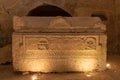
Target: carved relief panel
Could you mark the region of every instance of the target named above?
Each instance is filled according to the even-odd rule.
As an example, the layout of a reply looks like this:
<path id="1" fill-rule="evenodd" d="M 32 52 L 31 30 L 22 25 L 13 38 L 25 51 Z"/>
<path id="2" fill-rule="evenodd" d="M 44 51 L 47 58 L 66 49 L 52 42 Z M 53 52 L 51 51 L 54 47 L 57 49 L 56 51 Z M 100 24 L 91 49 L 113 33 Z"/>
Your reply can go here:
<path id="1" fill-rule="evenodd" d="M 66 35 L 62 36 L 58 36 L 60 35 L 56 36 L 52 35 L 53 36 L 38 35 L 37 37 L 37 35 L 33 37 L 31 36 L 26 36 L 24 37 L 25 39 L 24 38 L 25 42 L 24 40 L 25 44 L 24 45 L 26 46 L 27 50 L 96 50 L 96 48 L 98 45 L 98 36 L 68 36 L 70 35 L 66 36 L 68 35 L 64 36 Z"/>

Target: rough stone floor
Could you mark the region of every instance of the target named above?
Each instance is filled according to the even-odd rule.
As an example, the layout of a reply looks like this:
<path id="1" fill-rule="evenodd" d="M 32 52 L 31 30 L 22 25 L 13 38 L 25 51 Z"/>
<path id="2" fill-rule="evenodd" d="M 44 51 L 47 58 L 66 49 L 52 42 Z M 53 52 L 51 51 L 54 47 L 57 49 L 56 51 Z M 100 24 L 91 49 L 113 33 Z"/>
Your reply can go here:
<path id="1" fill-rule="evenodd" d="M 108 56 L 108 62 L 110 65 L 108 70 L 102 72 L 98 72 L 84 73 L 46 73 L 46 74 L 40 73 L 38 74 L 39 73 L 34 73 L 23 75 L 21 74 L 23 73 L 14 72 L 12 66 L 13 65 L 0 65 L 0 80 L 120 80 L 120 56 L 115 56 L 111 55 L 113 56 Z"/>

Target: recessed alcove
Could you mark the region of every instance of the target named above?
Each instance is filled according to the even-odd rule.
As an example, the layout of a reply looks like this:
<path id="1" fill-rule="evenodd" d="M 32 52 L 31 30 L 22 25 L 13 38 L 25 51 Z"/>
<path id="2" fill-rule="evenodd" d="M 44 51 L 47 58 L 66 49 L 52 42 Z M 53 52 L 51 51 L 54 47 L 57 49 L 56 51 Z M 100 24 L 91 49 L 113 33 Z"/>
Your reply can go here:
<path id="1" fill-rule="evenodd" d="M 71 15 L 66 11 L 58 7 L 50 5 L 42 5 L 44 6 L 39 6 L 35 8 L 30 11 L 29 12 L 27 16 L 38 16 L 43 17 L 43 16 L 47 17 L 56 16 L 62 16 L 71 17 Z"/>

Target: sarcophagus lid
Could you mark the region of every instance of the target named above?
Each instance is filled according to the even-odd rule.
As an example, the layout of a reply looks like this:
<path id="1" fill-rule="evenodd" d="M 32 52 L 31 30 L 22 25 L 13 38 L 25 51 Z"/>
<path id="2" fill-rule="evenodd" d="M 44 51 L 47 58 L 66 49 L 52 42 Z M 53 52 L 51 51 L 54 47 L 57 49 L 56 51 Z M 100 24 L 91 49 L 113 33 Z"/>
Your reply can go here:
<path id="1" fill-rule="evenodd" d="M 93 17 L 71 17 L 73 18 L 69 17 L 58 17 L 60 16 L 56 17 L 19 17 L 15 16 L 14 19 L 14 30 L 17 32 L 36 32 L 43 33 L 47 32 L 48 33 L 57 33 L 55 32 L 60 33 L 60 32 L 63 33 L 85 33 L 83 32 L 88 33 L 98 33 L 105 32 L 106 28 L 106 27 L 102 22 L 100 19 L 101 18 Z"/>

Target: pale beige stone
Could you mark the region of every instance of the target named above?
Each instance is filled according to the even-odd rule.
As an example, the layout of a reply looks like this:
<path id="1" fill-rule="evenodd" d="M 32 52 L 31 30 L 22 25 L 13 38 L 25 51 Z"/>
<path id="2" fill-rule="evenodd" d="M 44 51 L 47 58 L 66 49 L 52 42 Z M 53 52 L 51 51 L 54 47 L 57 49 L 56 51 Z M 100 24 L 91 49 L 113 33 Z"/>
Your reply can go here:
<path id="1" fill-rule="evenodd" d="M 22 75 L 28 75 L 30 73 L 28 72 L 23 72 Z"/>
<path id="2" fill-rule="evenodd" d="M 106 39 L 105 28 L 103 29 L 102 23 L 100 19 L 98 18 L 92 18 L 88 17 L 88 18 L 67 17 L 36 17 L 38 18 L 32 17 L 19 17 L 19 18 L 24 21 L 21 21 L 25 23 L 24 26 L 18 25 L 19 24 L 15 25 L 14 26 L 15 31 L 13 35 L 13 40 L 12 44 L 13 48 L 13 65 L 15 70 L 18 71 L 23 71 L 42 72 L 63 72 L 78 71 L 82 72 L 98 70 L 99 71 L 105 70 L 106 60 L 106 49 L 107 51 L 106 44 Z M 93 26 L 98 23 L 101 23 L 100 26 Z M 15 27 L 21 27 L 19 30 Z M 54 25 L 50 24 L 54 22 Z M 15 20 L 13 21 L 17 21 L 19 20 Z M 52 25 L 53 27 L 50 26 Z"/>

